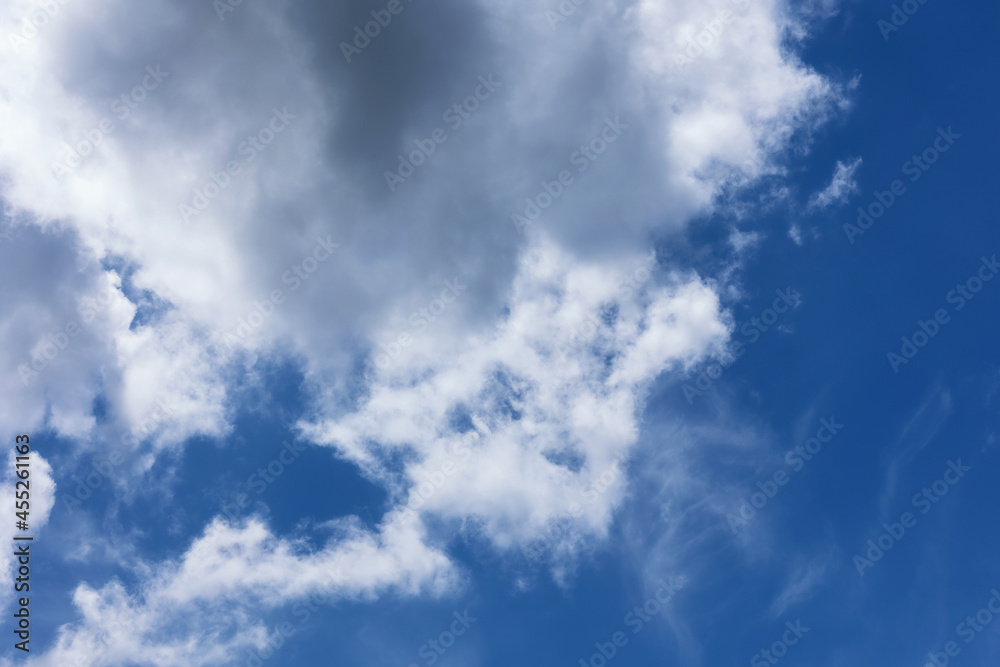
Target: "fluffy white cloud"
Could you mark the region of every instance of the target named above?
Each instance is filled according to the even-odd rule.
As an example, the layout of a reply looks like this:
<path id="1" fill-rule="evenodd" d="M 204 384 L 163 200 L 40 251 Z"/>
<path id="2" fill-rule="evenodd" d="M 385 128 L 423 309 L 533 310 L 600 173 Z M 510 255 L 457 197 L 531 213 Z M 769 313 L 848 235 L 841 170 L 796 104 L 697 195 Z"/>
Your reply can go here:
<path id="1" fill-rule="evenodd" d="M 301 355 L 321 384 L 338 388 L 354 361 L 345 342 L 370 340 L 397 313 L 428 299 L 428 291 L 457 272 L 468 277 L 475 302 L 461 317 L 477 327 L 501 308 L 524 240 L 509 221 L 562 170 L 572 170 L 575 180 L 535 224 L 576 256 L 634 254 L 653 230 L 678 226 L 707 207 L 725 185 L 769 173 L 769 156 L 840 101 L 838 87 L 797 62 L 780 43 L 789 20 L 778 2 L 587 3 L 553 31 L 543 9 L 525 2 L 420 9 L 398 27 L 412 43 L 399 51 L 388 34 L 375 44 L 399 67 L 427 67 L 410 73 L 428 83 L 419 91 L 362 56 L 348 67 L 337 49 L 320 57 L 289 44 L 327 41 L 353 10 L 304 5 L 298 12 L 247 5 L 220 23 L 213 10 L 154 0 L 139 13 L 120 0 L 103 0 L 87 9 L 70 2 L 26 43 L 4 51 L 3 113 L 10 131 L 0 141 L 0 168 L 7 176 L 2 197 L 27 224 L 72 231 L 67 240 L 86 265 L 120 256 L 131 266 L 134 290 L 155 295 L 167 313 L 130 329 L 129 300 L 119 297 L 120 315 L 99 327 L 99 349 L 78 364 L 91 375 L 89 392 L 81 386 L 51 401 L 67 434 L 81 435 L 94 425 L 82 414 L 96 390 L 98 374 L 126 428 L 136 428 L 156 399 L 192 405 L 163 426 L 177 441 L 193 432 L 226 433 L 222 371 L 235 357 L 224 341 L 280 288 L 285 301 L 238 346 L 254 355 L 278 347 Z M 494 71 L 502 87 L 391 197 L 382 174 L 443 122 L 441 113 L 476 89 L 479 75 Z M 467 66 L 421 42 L 419 11 L 450 16 L 456 35 L 488 34 L 481 44 L 458 43 L 451 48 L 470 51 Z M 733 18 L 689 66 L 676 66 L 689 38 L 725 9 Z M 629 128 L 579 173 L 571 157 L 617 117 Z M 342 246 L 294 289 L 295 276 L 325 237 Z M 216 190 L 213 179 L 230 183 L 187 225 L 178 208 Z M 363 117 L 349 106 L 370 104 L 373 85 L 391 106 L 409 109 L 409 118 L 385 109 Z M 247 138 L 270 128 L 276 108 L 288 124 L 261 150 L 248 148 Z M 15 1 L 4 29 L 16 32 L 36 4 Z M 166 360 L 184 366 L 190 381 L 175 383 L 163 374 Z M 64 163 L 74 146 L 82 163 L 68 173 L 53 173 L 54 162 Z M 599 62 L 606 73 L 584 82 L 578 77 Z M 347 132 L 370 138 L 367 147 L 355 147 Z M 82 155 L 88 140 L 103 134 L 92 155 Z M 69 320 L 76 304 L 68 303 L 54 321 Z M 34 307 L 50 308 L 51 298 L 38 293 Z M 228 162 L 239 162 L 239 175 L 224 175 Z M 57 384 L 51 374 L 39 386 Z"/>
<path id="2" fill-rule="evenodd" d="M 405 595 L 425 594 L 435 596 L 454 589 L 462 583 L 442 553 L 427 547 L 417 521 L 398 513 L 389 516 L 377 534 L 369 534 L 348 521 L 332 527 L 335 533 L 326 549 L 308 553 L 302 544 L 275 537 L 257 520 L 235 527 L 214 521 L 179 560 L 158 564 L 144 575 L 142 597 L 130 593 L 115 579 L 99 589 L 81 583 L 72 598 L 81 620 L 61 628 L 54 647 L 25 663 L 31 665 L 87 664 L 93 667 L 139 663 L 168 667 L 180 665 L 215 665 L 229 663 L 241 650 L 265 648 L 268 630 L 258 619 L 262 610 L 309 598 L 321 600 L 370 598 L 391 589 Z"/>
<path id="3" fill-rule="evenodd" d="M 44 528 L 48 524 L 50 513 L 54 504 L 56 488 L 52 478 L 51 466 L 45 458 L 37 452 L 32 452 L 30 456 L 29 475 L 27 479 L 29 495 L 29 531 L 25 532 L 16 529 L 13 511 L 15 504 L 15 483 L 20 480 L 14 476 L 16 452 L 11 448 L 10 454 L 4 462 L 5 470 L 3 482 L 0 486 L 0 501 L 5 508 L 10 508 L 11 513 L 0 527 L 0 538 L 8 545 L 15 545 L 13 537 L 29 535 L 37 539 L 44 534 Z M 14 546 L 4 551 L 0 559 L 0 571 L 7 582 L 13 582 L 16 576 L 17 559 L 13 556 Z M 12 584 L 6 587 L 0 602 L 0 608 L 5 610 L 18 597 Z"/>
<path id="4" fill-rule="evenodd" d="M 160 450 L 197 434 L 222 437 L 230 430 L 230 388 L 250 380 L 256 360 L 277 353 L 301 361 L 316 413 L 303 430 L 391 490 L 396 507 L 421 505 L 415 513 L 390 513 L 376 535 L 349 525 L 323 552 L 303 555 L 256 524 L 238 530 L 213 525 L 181 561 L 157 566 L 141 604 L 118 584 L 76 592 L 82 618 L 38 664 L 55 664 L 94 649 L 103 630 L 102 609 L 121 610 L 137 629 L 102 649 L 105 663 L 204 664 L 260 635 L 251 614 L 221 635 L 171 626 L 195 604 L 197 590 L 271 607 L 294 598 L 337 562 L 363 569 L 354 587 L 339 586 L 330 594 L 363 595 L 391 588 L 440 592 L 455 584 L 453 566 L 424 531 L 431 518 L 475 528 L 502 550 L 542 535 L 553 522 L 572 525 L 558 552 L 604 535 L 625 489 L 615 484 L 592 500 L 595 483 L 635 446 L 646 389 L 657 376 L 719 352 L 728 335 L 715 284 L 682 269 L 625 290 L 619 280 L 646 265 L 649 239 L 680 230 L 696 215 L 710 213 L 719 194 L 779 170 L 774 159 L 843 104 L 842 87 L 798 62 L 784 40 L 809 28 L 777 1 L 591 0 L 553 26 L 546 8 L 526 0 L 414 5 L 349 65 L 337 45 L 369 9 L 357 3 L 242 4 L 221 23 L 211 5 L 151 0 L 138 9 L 122 0 L 66 4 L 24 43 L 8 41 L 0 55 L 1 190 L 15 238 L 0 245 L 3 258 L 23 258 L 17 293 L 6 293 L 0 332 L 3 392 L 18 399 L 0 410 L 0 427 L 27 429 L 43 423 L 89 447 L 125 440 L 141 450 L 139 472 L 148 472 Z M 99 310 L 24 390 L 16 369 L 104 294 Z M 384 175 L 437 128 L 448 127 L 448 139 L 392 193 Z M 501 85 L 457 129 L 443 114 L 492 74 Z M 12 0 L 0 32 L 20 32 L 37 3 Z M 408 316 L 434 303 L 456 275 L 464 287 L 435 319 Z M 410 342 L 390 364 L 377 362 L 402 332 Z M 449 478 L 420 504 L 413 501 L 426 479 Z M 351 383 L 360 358 L 371 363 L 364 387 Z M 99 424 L 92 407 L 99 396 L 107 402 L 108 420 Z M 511 222 L 512 213 L 535 218 L 521 233 Z M 563 170 L 573 181 L 552 194 Z M 77 152 L 79 165 L 53 169 Z M 404 453 L 402 469 L 387 462 Z"/>
<path id="5" fill-rule="evenodd" d="M 508 314 L 497 327 L 463 336 L 418 334 L 385 371 L 374 371 L 367 399 L 357 412 L 304 426 L 308 439 L 332 445 L 378 480 L 391 486 L 397 477 L 390 464 L 403 452 L 411 458 L 398 485 L 407 505 L 441 517 L 482 522 L 487 537 L 503 549 L 538 538 L 552 522 L 573 521 L 584 535 L 604 535 L 623 489 L 591 499 L 589 493 L 616 461 L 626 459 L 637 438 L 645 388 L 662 372 L 687 367 L 710 353 L 720 354 L 728 333 L 715 292 L 696 277 L 675 275 L 631 287 L 617 263 L 581 263 L 542 237 L 523 257 L 511 291 Z M 649 262 L 637 255 L 628 266 L 647 279 Z"/>

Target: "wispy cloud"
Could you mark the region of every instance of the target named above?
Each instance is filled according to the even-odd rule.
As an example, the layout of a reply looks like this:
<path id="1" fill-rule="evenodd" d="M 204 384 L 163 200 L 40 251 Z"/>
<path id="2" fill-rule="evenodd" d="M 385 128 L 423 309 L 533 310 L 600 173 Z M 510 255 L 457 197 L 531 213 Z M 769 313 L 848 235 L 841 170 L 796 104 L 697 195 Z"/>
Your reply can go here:
<path id="1" fill-rule="evenodd" d="M 851 195 L 858 191 L 858 185 L 854 177 L 855 173 L 862 163 L 862 158 L 859 157 L 848 163 L 838 161 L 831 181 L 827 187 L 821 191 L 816 193 L 810 198 L 809 207 L 815 209 L 824 209 L 843 204 L 847 202 Z"/>
<path id="2" fill-rule="evenodd" d="M 797 224 L 792 224 L 788 232 L 788 236 L 796 245 L 801 246 L 803 245 L 802 233 L 801 230 Z"/>
<path id="3" fill-rule="evenodd" d="M 811 596 L 815 588 L 823 582 L 827 571 L 827 565 L 821 562 L 807 564 L 797 569 L 790 575 L 784 587 L 772 603 L 770 610 L 772 616 L 779 617 L 790 607 L 806 600 Z"/>

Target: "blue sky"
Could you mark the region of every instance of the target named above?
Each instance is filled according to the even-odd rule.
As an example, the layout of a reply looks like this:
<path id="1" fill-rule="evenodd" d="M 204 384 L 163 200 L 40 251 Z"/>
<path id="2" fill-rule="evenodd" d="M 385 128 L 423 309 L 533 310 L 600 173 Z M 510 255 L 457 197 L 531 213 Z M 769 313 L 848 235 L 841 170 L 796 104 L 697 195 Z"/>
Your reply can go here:
<path id="1" fill-rule="evenodd" d="M 650 665 L 993 665 L 1000 654 L 1000 538 L 994 527 L 1000 361 L 995 351 L 1000 235 L 994 230 L 996 6 L 958 2 L 599 0 L 560 4 L 522 1 L 207 3 L 156 0 L 138 10 L 118 0 L 50 8 L 15 0 L 4 13 L 2 179 L 0 421 L 5 442 L 30 432 L 34 450 L 31 654 L 3 645 L 2 665 Z M 0 601 L 9 617 L 17 605 L 11 590 Z"/>

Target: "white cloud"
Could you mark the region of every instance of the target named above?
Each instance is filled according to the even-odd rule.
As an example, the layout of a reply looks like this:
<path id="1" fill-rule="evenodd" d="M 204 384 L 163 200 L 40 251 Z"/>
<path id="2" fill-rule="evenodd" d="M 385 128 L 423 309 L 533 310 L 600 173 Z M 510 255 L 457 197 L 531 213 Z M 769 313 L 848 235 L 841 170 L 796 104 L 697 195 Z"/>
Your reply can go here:
<path id="1" fill-rule="evenodd" d="M 774 617 L 779 617 L 790 607 L 808 599 L 816 587 L 824 581 L 827 569 L 826 564 L 817 562 L 806 565 L 795 570 L 790 576 L 784 587 L 772 604 L 770 611 Z"/>
<path id="2" fill-rule="evenodd" d="M 621 15 L 609 1 L 591 3 L 553 35 L 539 6 L 483 1 L 478 21 L 521 38 L 500 51 L 479 56 L 504 62 L 503 86 L 472 120 L 480 141 L 445 143 L 402 193 L 389 197 L 381 178 L 403 148 L 441 122 L 440 112 L 477 80 L 456 72 L 435 73 L 456 92 L 399 106 L 417 110 L 395 146 L 363 158 L 380 162 L 369 170 L 329 149 L 355 123 L 376 122 L 327 111 L 342 106 L 365 62 L 323 69 L 290 44 L 320 38 L 309 31 L 330 20 L 320 11 L 308 27 L 273 8 L 241 7 L 239 17 L 219 25 L 214 13 L 156 0 L 139 12 L 117 0 L 99 0 L 100 11 L 69 3 L 24 49 L 0 55 L 8 132 L 0 142 L 0 168 L 8 177 L 3 194 L 11 209 L 49 230 L 68 229 L 65 242 L 87 267 L 110 257 L 123 257 L 134 269 L 131 281 L 166 304 L 165 316 L 129 330 L 136 304 L 119 295 L 87 354 L 74 352 L 78 380 L 50 400 L 56 426 L 77 437 L 96 427 L 85 413 L 98 391 L 111 392 L 109 404 L 126 429 L 140 427 L 144 412 L 159 399 L 187 406 L 162 425 L 162 438 L 175 442 L 197 432 L 219 437 L 228 431 L 223 368 L 277 349 L 299 355 L 322 382 L 343 390 L 339 379 L 354 363 L 345 341 L 376 341 L 373 334 L 459 269 L 471 277 L 473 298 L 453 326 L 479 325 L 500 303 L 513 276 L 522 239 L 508 223 L 510 214 L 569 163 L 571 153 L 600 132 L 605 117 L 618 115 L 631 126 L 619 144 L 609 148 L 537 224 L 574 255 L 635 253 L 653 228 L 676 227 L 707 207 L 725 184 L 769 173 L 768 155 L 786 145 L 796 130 L 822 119 L 839 96 L 838 87 L 793 59 L 782 46 L 783 6 L 769 0 L 750 4 L 714 47 L 713 55 L 681 73 L 669 66 L 686 22 L 698 22 L 707 8 L 696 2 L 635 3 Z M 247 136 L 263 127 L 275 107 L 287 107 L 297 118 L 187 227 L 179 220 L 178 207 L 232 159 Z M 283 289 L 287 300 L 245 344 L 250 357 L 238 357 L 222 342 L 274 289 Z M 317 236 L 343 244 L 340 252 L 294 294 L 282 277 L 309 254 Z M 79 168 L 59 178 L 51 167 L 105 118 L 116 126 Z M 147 66 L 159 66 L 170 75 L 122 121 L 109 102 L 144 81 Z M 588 57 L 603 59 L 611 76 L 581 88 L 572 79 Z M 51 323 L 72 319 L 80 299 L 99 288 L 94 268 Z M 85 64 L 76 50 L 106 40 L 117 49 L 95 52 Z M 581 99 L 604 106 L 609 98 L 618 102 L 592 115 L 580 114 Z M 24 412 L 38 422 L 44 413 L 38 393 Z M 173 381 L 166 371 L 168 361 L 183 368 L 190 381 Z M 402 83 L 386 79 L 386 95 L 406 95 Z M 21 0 L 11 7 L 12 21 L 35 6 Z M 59 384 L 52 372 L 39 382 L 39 392 Z M 16 345 L 9 369 L 31 351 Z M 48 308 L 51 300 L 38 293 L 32 307 Z M 102 78 L 84 76 L 83 65 L 101 70 Z M 478 210 L 471 230 L 465 210 Z M 358 181 L 360 171 L 374 177 L 366 185 Z"/>
<path id="3" fill-rule="evenodd" d="M 827 187 L 810 198 L 810 207 L 823 209 L 846 203 L 850 196 L 858 191 L 858 185 L 853 176 L 862 163 L 862 158 L 857 158 L 847 164 L 838 160 L 831 182 Z"/>
<path id="4" fill-rule="evenodd" d="M 796 245 L 801 246 L 803 245 L 803 242 L 801 230 L 797 224 L 792 224 L 789 229 L 788 236 Z"/>
<path id="5" fill-rule="evenodd" d="M 0 110 L 8 130 L 0 138 L 3 196 L 20 238 L 0 244 L 2 256 L 26 258 L 16 292 L 6 293 L 0 332 L 4 393 L 18 398 L 0 411 L 0 426 L 25 428 L 44 423 L 86 447 L 104 446 L 131 432 L 147 436 L 138 472 L 148 472 L 160 451 L 197 434 L 223 438 L 231 428 L 228 401 L 258 360 L 282 354 L 301 361 L 317 415 L 305 431 L 390 489 L 398 508 L 454 455 L 464 430 L 480 429 L 465 469 L 404 518 L 391 513 L 377 537 L 352 527 L 321 552 L 303 555 L 256 524 L 240 530 L 212 527 L 188 552 L 203 558 L 157 565 L 151 596 L 140 606 L 120 584 L 76 591 L 82 617 L 37 664 L 53 664 L 93 649 L 106 608 L 135 617 L 136 632 L 115 639 L 104 660 L 205 665 L 260 631 L 249 615 L 222 637 L 192 625 L 163 634 L 194 607 L 199 590 L 273 607 L 295 598 L 335 561 L 361 569 L 355 585 L 336 589 L 359 597 L 395 586 L 410 592 L 449 590 L 454 568 L 419 522 L 431 516 L 475 528 L 502 550 L 538 536 L 551 521 L 573 524 L 560 555 L 605 535 L 625 489 L 614 489 L 574 517 L 595 479 L 635 444 L 645 393 L 655 377 L 720 351 L 728 333 L 714 282 L 679 271 L 628 295 L 619 289 L 619 276 L 644 258 L 651 235 L 679 230 L 697 215 L 710 214 L 720 192 L 781 171 L 775 158 L 843 105 L 843 88 L 797 61 L 783 40 L 795 22 L 777 0 L 750 2 L 704 56 L 682 71 L 671 65 L 690 27 L 730 3 L 591 0 L 553 34 L 541 6 L 529 0 L 460 2 L 411 10 L 447 13 L 433 39 L 402 21 L 348 67 L 336 45 L 350 18 L 346 6 L 316 3 L 295 14 L 275 5 L 245 3 L 221 24 L 211 6 L 151 0 L 138 9 L 121 0 L 68 3 L 24 48 L 0 52 Z M 385 186 L 383 172 L 442 122 L 441 113 L 491 70 L 503 84 L 492 99 L 394 195 Z M 409 325 L 406 315 L 425 305 L 457 274 L 469 290 L 387 370 L 371 375 L 361 397 L 349 380 L 362 357 Z M 572 156 L 618 116 L 628 127 L 521 236 L 509 216 L 573 163 Z M 274 108 L 286 108 L 297 117 L 187 226 L 177 208 L 240 154 L 241 143 L 264 128 Z M 103 294 L 108 302 L 25 391 L 15 372 L 48 335 L 80 317 L 85 299 Z M 58 176 L 51 167 L 109 117 L 116 126 L 73 173 Z M 111 105 L 159 64 L 170 75 L 123 119 Z M 246 341 L 230 348 L 226 337 L 279 288 L 284 299 Z M 319 238 L 330 238 L 342 247 L 295 288 L 287 277 L 305 265 Z M 0 31 L 15 30 L 34 2 L 13 0 Z M 108 402 L 109 423 L 98 424 L 92 407 L 99 396 Z M 386 465 L 391 452 L 411 454 L 402 470 Z M 207 641 L 218 648 L 198 657 Z"/>
<path id="6" fill-rule="evenodd" d="M 216 520 L 180 559 L 149 568 L 137 563 L 143 593 L 141 598 L 128 592 L 116 579 L 97 589 L 82 583 L 72 595 L 81 620 L 61 627 L 55 645 L 40 655 L 33 654 L 24 664 L 35 666 L 74 664 L 82 658 L 94 667 L 138 663 L 162 666 L 224 664 L 249 647 L 263 648 L 267 629 L 258 619 L 262 609 L 271 609 L 313 596 L 330 601 L 341 599 L 367 599 L 390 590 L 409 596 L 420 594 L 439 596 L 460 586 L 462 582 L 444 555 L 426 545 L 418 522 L 398 513 L 389 516 L 376 535 L 346 521 L 338 524 L 327 548 L 309 553 L 301 543 L 275 537 L 264 525 L 255 520 L 233 527 Z"/>
<path id="7" fill-rule="evenodd" d="M 0 537 L 6 545 L 18 545 L 12 540 L 16 536 L 33 536 L 35 540 L 20 543 L 29 545 L 29 551 L 37 554 L 37 540 L 44 536 L 44 529 L 48 522 L 55 498 L 55 485 L 50 464 L 37 450 L 30 453 L 28 484 L 29 499 L 28 519 L 29 531 L 21 531 L 16 528 L 13 512 L 15 507 L 15 483 L 20 480 L 14 476 L 16 451 L 11 447 L 10 454 L 4 462 L 5 470 L 0 488 L 0 503 L 10 511 L 5 521 L 0 522 Z M 17 560 L 14 556 L 14 546 L 9 546 L 0 557 L 0 569 L 5 581 L 13 582 L 16 575 L 15 566 Z M 18 596 L 12 583 L 5 588 L 0 604 L 0 608 L 6 609 Z M 34 571 L 36 578 L 38 571 L 36 566 Z"/>
<path id="8" fill-rule="evenodd" d="M 406 500 L 416 496 L 423 481 L 440 477 L 416 512 L 391 512 L 376 535 L 347 520 L 333 523 L 334 533 L 325 549 L 310 554 L 294 542 L 276 538 L 256 520 L 236 529 L 217 522 L 177 561 L 135 568 L 143 575 L 144 601 L 138 602 L 116 581 L 96 590 L 82 584 L 73 596 L 83 620 L 62 629 L 56 647 L 31 664 L 48 665 L 86 655 L 100 665 L 144 659 L 158 665 L 209 664 L 248 645 L 261 645 L 264 628 L 231 608 L 271 608 L 289 604 L 318 588 L 332 599 L 373 596 L 391 588 L 407 595 L 453 593 L 462 581 L 448 557 L 430 545 L 440 539 L 426 535 L 423 523 L 428 515 L 478 524 L 498 547 L 507 550 L 541 535 L 552 521 L 573 522 L 572 538 L 554 547 L 561 556 L 573 553 L 580 543 L 604 536 L 624 490 L 620 485 L 591 499 L 590 493 L 616 459 L 626 457 L 636 440 L 643 388 L 663 370 L 690 366 L 707 353 L 717 353 L 728 336 L 714 292 L 695 277 L 671 276 L 662 287 L 651 283 L 642 291 L 627 290 L 614 266 L 581 265 L 543 239 L 524 258 L 512 291 L 510 315 L 497 330 L 459 342 L 426 337 L 393 367 L 374 377 L 368 400 L 352 415 L 305 427 L 312 439 L 328 442 Z M 416 453 L 397 485 L 386 463 L 396 449 Z M 481 436 L 465 439 L 453 419 L 464 410 Z M 617 318 L 603 321 L 607 307 L 617 307 Z M 461 467 L 461 474 L 448 474 L 448 463 Z"/>
<path id="9" fill-rule="evenodd" d="M 741 254 L 756 247 L 759 243 L 761 239 L 761 235 L 756 232 L 741 232 L 736 229 L 730 231 L 729 244 L 737 254 Z"/>
<path id="10" fill-rule="evenodd" d="M 584 494 L 617 459 L 626 458 L 637 437 L 645 387 L 662 372 L 685 368 L 709 354 L 720 354 L 728 335 L 714 291 L 696 277 L 675 275 L 641 293 L 625 289 L 614 264 L 580 263 L 543 238 L 523 258 L 512 288 L 508 315 L 497 328 L 460 336 L 419 337 L 395 365 L 372 376 L 368 397 L 357 412 L 306 425 L 305 434 L 311 440 L 335 446 L 341 455 L 363 467 L 374 479 L 391 486 L 397 475 L 388 464 L 404 451 L 416 456 L 397 485 L 399 496 L 426 513 L 457 520 L 482 522 L 486 537 L 505 550 L 537 538 L 553 521 L 573 521 L 583 536 L 603 536 L 621 492 L 603 495 L 598 503 L 588 503 Z M 461 474 L 453 474 L 423 503 L 413 502 L 421 484 L 445 468 L 448 461 L 461 462 Z M 463 441 L 463 433 L 478 425 L 479 438 Z M 472 421 L 455 423 L 464 414 Z M 574 514 L 576 504 L 587 511 Z"/>

